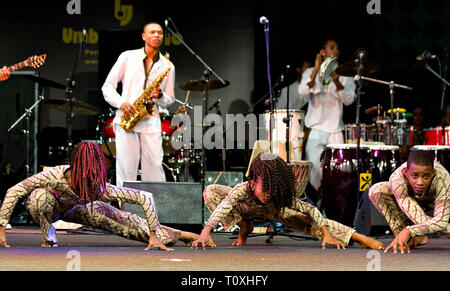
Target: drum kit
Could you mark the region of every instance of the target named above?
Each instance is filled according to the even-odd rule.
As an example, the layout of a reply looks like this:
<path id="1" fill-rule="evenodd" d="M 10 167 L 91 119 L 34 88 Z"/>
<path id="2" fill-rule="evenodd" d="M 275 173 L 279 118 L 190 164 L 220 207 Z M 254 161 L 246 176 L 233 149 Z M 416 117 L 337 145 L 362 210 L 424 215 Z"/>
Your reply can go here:
<path id="1" fill-rule="evenodd" d="M 115 137 L 113 122 L 116 112 L 117 111 L 110 108 L 103 112 L 95 106 L 79 100 L 75 98 L 69 99 L 60 98 L 56 99 L 44 99 L 43 103 L 50 108 L 59 111 L 65 112 L 71 115 L 97 116 L 97 121 L 94 140 L 81 140 L 95 142 L 99 144 L 106 158 L 107 167 L 114 170 L 116 154 Z M 168 181 L 172 181 L 176 182 L 181 180 L 183 174 L 186 182 L 189 176 L 189 168 L 200 163 L 200 155 L 199 150 L 189 149 L 182 148 L 178 150 L 172 146 L 173 137 L 175 132 L 180 129 L 180 125 L 175 127 L 171 125 L 171 120 L 174 115 L 162 109 L 160 115 L 161 123 L 162 145 L 164 154 L 163 165 Z M 190 91 L 200 91 L 204 89 L 205 80 L 193 80 L 179 85 L 179 88 L 188 91 L 185 102 L 176 99 L 175 102 L 179 105 L 175 114 L 187 114 L 187 109 L 194 109 L 188 102 Z M 67 162 L 69 148 L 66 144 L 58 146 L 50 146 L 45 150 L 49 157 L 42 163 L 48 163 L 44 166 L 53 166 L 62 162 Z M 59 83 L 39 77 L 32 76 L 32 81 L 36 82 L 43 87 L 51 87 L 64 90 L 65 86 Z M 229 81 L 222 82 L 211 80 L 209 84 L 209 89 L 218 89 L 230 85 Z M 182 139 L 182 134 L 178 136 Z"/>
<path id="2" fill-rule="evenodd" d="M 404 108 L 394 108 L 394 88 L 412 90 L 412 88 L 392 82 L 388 82 L 362 76 L 359 65 L 362 60 L 360 59 L 337 66 L 336 73 L 343 76 L 354 77 L 356 81 L 368 81 L 389 86 L 391 107 L 381 116 L 381 105 L 374 106 L 365 110 L 366 114 L 376 114 L 375 123 L 371 124 L 363 124 L 359 122 L 359 95 L 357 95 L 357 120 L 355 124 L 346 124 L 344 130 L 345 144 L 330 144 L 325 147 L 322 156 L 322 203 L 325 214 L 328 218 L 341 222 L 352 227 L 361 192 L 365 191 L 369 186 L 382 181 L 388 181 L 393 171 L 406 161 L 402 154 L 402 150 L 423 150 L 433 152 L 436 160 L 440 162 L 446 169 L 450 170 L 449 160 L 450 152 L 450 126 L 443 134 L 442 127 L 431 128 L 425 131 L 424 138 L 424 145 L 414 145 L 414 127 L 407 124 L 408 114 Z M 372 61 L 364 60 L 364 73 L 369 75 L 379 70 L 380 66 Z M 325 68 L 321 69 L 325 83 L 330 72 Z M 336 67 L 335 60 L 330 60 L 329 65 Z"/>

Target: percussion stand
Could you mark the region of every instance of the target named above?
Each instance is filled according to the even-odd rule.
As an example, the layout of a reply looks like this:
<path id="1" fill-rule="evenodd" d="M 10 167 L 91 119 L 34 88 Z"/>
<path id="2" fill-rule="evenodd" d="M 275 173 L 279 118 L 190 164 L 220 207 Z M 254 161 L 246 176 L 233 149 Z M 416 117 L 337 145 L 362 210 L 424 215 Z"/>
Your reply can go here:
<path id="1" fill-rule="evenodd" d="M 446 87 L 450 85 L 450 83 L 437 73 L 431 68 L 427 61 L 425 61 L 425 65 L 426 69 L 436 76 L 442 81 L 443 85 L 442 93 L 441 106 L 441 113 L 443 117 L 444 115 L 444 107 L 445 97 Z M 444 118 L 441 119 L 443 119 L 442 124 L 442 136 L 441 145 L 445 145 L 445 128 L 446 126 Z M 445 65 L 444 76 L 446 75 L 447 65 L 446 63 Z M 448 50 L 447 49 L 446 54 L 447 55 L 448 54 Z M 447 63 L 447 61 L 444 62 Z"/>
<path id="2" fill-rule="evenodd" d="M 33 111 L 44 98 L 43 95 L 40 95 L 37 101 L 29 108 L 25 109 L 25 113 L 8 129 L 8 133 L 9 132 L 16 127 L 25 117 L 26 121 L 27 128 L 28 129 L 20 131 L 26 135 L 26 167 L 25 165 L 26 171 L 26 177 L 28 178 L 30 175 L 30 159 L 29 155 L 30 147 L 30 143 L 29 139 L 30 135 L 30 118 L 32 114 Z"/>
<path id="3" fill-rule="evenodd" d="M 394 81 L 388 82 L 371 78 L 367 77 L 360 76 L 361 79 L 364 80 L 377 83 L 382 84 L 389 86 L 390 101 L 391 113 L 390 111 L 391 122 L 391 126 L 393 126 L 394 118 L 394 88 L 400 88 L 408 90 L 413 90 L 413 88 L 407 86 L 394 83 Z M 392 145 L 393 143 L 392 141 L 393 139 L 392 129 L 390 135 L 389 139 L 391 142 Z"/>

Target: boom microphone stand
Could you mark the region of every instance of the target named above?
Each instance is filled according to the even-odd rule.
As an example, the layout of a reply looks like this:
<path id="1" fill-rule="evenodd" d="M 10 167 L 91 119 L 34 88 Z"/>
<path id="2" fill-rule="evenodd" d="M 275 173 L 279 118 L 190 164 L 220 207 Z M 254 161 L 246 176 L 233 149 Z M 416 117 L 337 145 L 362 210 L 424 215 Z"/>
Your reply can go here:
<path id="1" fill-rule="evenodd" d="M 205 71 L 203 73 L 205 83 L 203 95 L 204 96 L 203 101 L 203 107 L 202 111 L 204 116 L 206 116 L 208 111 L 208 98 L 209 88 L 210 84 L 209 84 L 211 73 L 221 82 L 225 85 L 227 84 L 220 76 L 193 51 L 167 24 L 167 29 L 190 53 L 205 67 Z M 202 140 L 201 145 L 202 143 L 201 174 L 202 192 L 205 188 L 205 173 L 206 169 L 205 156 L 205 148 L 203 140 Z M 205 133 L 205 127 L 202 123 L 202 139 Z M 176 27 L 172 19 L 169 16 L 167 19 Z M 202 221 L 204 221 L 204 208 L 202 207 Z M 202 205 L 204 204 L 204 199 L 202 194 Z"/>
<path id="2" fill-rule="evenodd" d="M 80 61 L 81 54 L 85 47 L 86 43 L 86 30 L 84 27 L 82 30 L 82 38 L 77 56 L 71 73 L 66 77 L 65 82 L 66 87 L 65 92 L 66 96 L 69 101 L 69 110 L 67 114 L 68 141 L 68 150 L 69 156 L 73 146 L 72 141 L 72 130 L 73 108 L 73 90 L 75 86 L 75 81 L 73 80 L 73 76 L 75 72 Z"/>

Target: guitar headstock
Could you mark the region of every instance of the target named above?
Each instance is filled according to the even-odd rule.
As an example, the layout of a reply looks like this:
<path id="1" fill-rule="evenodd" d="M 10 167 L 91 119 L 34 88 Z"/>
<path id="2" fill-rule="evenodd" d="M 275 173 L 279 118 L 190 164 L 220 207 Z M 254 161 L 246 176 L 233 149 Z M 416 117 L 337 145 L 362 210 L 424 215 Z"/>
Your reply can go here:
<path id="1" fill-rule="evenodd" d="M 46 54 L 43 54 L 39 56 L 30 56 L 26 61 L 26 66 L 30 67 L 37 68 L 41 67 L 45 62 L 46 58 Z"/>

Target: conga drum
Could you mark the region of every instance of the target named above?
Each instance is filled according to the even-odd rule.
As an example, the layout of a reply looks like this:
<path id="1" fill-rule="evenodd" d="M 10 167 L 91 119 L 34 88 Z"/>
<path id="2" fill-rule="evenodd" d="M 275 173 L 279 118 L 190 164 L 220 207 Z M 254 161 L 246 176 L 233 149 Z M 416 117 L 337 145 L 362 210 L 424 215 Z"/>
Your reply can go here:
<path id="1" fill-rule="evenodd" d="M 421 145 L 417 145 L 419 146 L 414 146 L 412 150 L 418 150 L 429 151 L 433 153 L 435 158 L 435 161 L 439 162 L 446 170 L 450 172 L 450 146 L 441 146 L 437 145 L 435 146 Z"/>
<path id="2" fill-rule="evenodd" d="M 361 145 L 359 153 L 359 160 L 356 153 L 357 149 L 357 144 L 328 144 L 324 149 L 322 156 L 322 204 L 327 218 L 337 221 L 351 227 L 353 223 L 357 207 L 359 177 L 357 177 L 357 172 L 364 173 L 367 167 L 368 147 Z"/>
<path id="3" fill-rule="evenodd" d="M 292 170 L 294 174 L 295 179 L 295 183 L 297 191 L 297 197 L 301 197 L 305 190 L 309 180 L 310 173 L 312 166 L 312 162 L 308 161 L 291 161 L 287 164 Z"/>
<path id="4" fill-rule="evenodd" d="M 369 157 L 368 158 L 368 169 L 372 174 L 372 185 L 376 183 L 381 182 L 388 181 L 392 173 L 401 165 L 400 156 L 400 150 L 399 146 L 379 145 L 367 145 Z"/>

